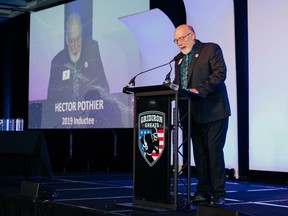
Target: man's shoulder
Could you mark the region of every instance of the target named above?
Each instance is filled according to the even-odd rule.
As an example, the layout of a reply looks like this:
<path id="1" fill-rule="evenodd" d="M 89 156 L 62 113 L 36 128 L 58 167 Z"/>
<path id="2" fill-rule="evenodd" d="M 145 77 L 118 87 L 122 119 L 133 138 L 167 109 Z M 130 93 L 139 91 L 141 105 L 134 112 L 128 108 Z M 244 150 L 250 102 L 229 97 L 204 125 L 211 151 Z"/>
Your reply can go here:
<path id="1" fill-rule="evenodd" d="M 82 54 L 87 57 L 88 56 L 95 58 L 96 58 L 101 54 L 99 54 L 100 52 L 98 44 L 98 42 L 94 40 L 87 40 L 83 43 Z"/>
<path id="2" fill-rule="evenodd" d="M 218 50 L 222 50 L 221 49 L 220 45 L 214 42 L 199 42 L 199 44 L 198 48 L 201 50 L 203 51 L 201 52 L 209 52 Z"/>
<path id="3" fill-rule="evenodd" d="M 200 42 L 200 43 L 203 47 L 210 48 L 220 48 L 219 44 L 218 44 L 214 42 Z"/>
<path id="4" fill-rule="evenodd" d="M 64 49 L 60 51 L 56 54 L 52 60 L 52 62 L 59 62 L 57 61 L 63 62 L 63 60 L 67 59 L 68 55 L 68 53 L 67 49 L 64 48 Z"/>
<path id="5" fill-rule="evenodd" d="M 93 48 L 98 47 L 98 42 L 96 40 L 90 39 L 88 40 L 86 40 L 84 44 L 84 45 L 86 48 L 95 47 Z"/>

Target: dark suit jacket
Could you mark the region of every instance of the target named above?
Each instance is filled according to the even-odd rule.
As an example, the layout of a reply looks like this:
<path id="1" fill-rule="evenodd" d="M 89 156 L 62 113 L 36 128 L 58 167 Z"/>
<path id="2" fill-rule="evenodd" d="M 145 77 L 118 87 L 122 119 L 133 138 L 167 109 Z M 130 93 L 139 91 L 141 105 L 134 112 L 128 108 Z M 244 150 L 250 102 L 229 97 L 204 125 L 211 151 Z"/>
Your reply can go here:
<path id="1" fill-rule="evenodd" d="M 76 64 L 72 63 L 69 56 L 68 49 L 66 48 L 58 53 L 53 59 L 51 64 L 49 85 L 48 88 L 48 100 L 53 100 L 58 102 L 62 102 L 76 100 L 73 97 L 73 68 L 77 68 L 78 71 L 77 76 L 79 76 L 79 96 L 78 100 L 84 100 L 86 96 L 90 91 L 97 92 L 98 95 L 109 94 L 109 87 L 104 70 L 100 56 L 98 42 L 93 40 L 86 40 L 88 41 L 83 41 L 82 50 L 80 58 Z M 66 72 L 66 77 L 64 76 Z"/>
<path id="2" fill-rule="evenodd" d="M 230 106 L 225 83 L 224 82 L 226 78 L 226 65 L 223 56 L 222 51 L 219 45 L 212 43 L 203 43 L 197 40 L 196 46 L 197 46 L 191 61 L 188 74 L 188 88 L 196 88 L 201 95 L 205 97 L 201 98 L 194 98 L 192 102 L 192 115 L 195 121 L 199 123 L 206 123 L 222 119 L 231 115 Z M 175 76 L 174 83 L 179 84 L 179 80 L 180 66 L 182 61 L 183 55 L 182 53 L 179 53 L 176 58 L 175 67 Z"/>

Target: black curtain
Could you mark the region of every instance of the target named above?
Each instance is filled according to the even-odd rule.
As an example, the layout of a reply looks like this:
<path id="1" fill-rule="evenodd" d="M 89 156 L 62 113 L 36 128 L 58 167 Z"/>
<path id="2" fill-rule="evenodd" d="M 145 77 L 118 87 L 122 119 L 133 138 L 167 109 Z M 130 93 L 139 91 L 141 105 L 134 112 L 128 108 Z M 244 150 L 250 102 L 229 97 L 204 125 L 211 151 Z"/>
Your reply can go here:
<path id="1" fill-rule="evenodd" d="M 28 50 L 28 32 L 29 14 L 24 14 L 17 17 L 4 21 L 0 23 L 0 47 L 1 45 L 0 54 L 0 71 L 1 77 L 0 86 L 1 90 L 0 101 L 0 118 L 22 118 L 26 120 L 23 124 L 27 124 L 28 102 L 28 67 L 29 63 Z"/>
<path id="2" fill-rule="evenodd" d="M 239 174 L 239 178 L 244 179 L 247 177 L 247 173 L 249 168 L 249 123 L 248 112 L 249 106 L 248 77 L 248 27 L 247 4 L 247 0 L 234 0 L 235 26 L 236 65 L 236 69 L 237 97 L 238 121 L 238 148 Z"/>
<path id="3" fill-rule="evenodd" d="M 176 27 L 180 25 L 181 24 L 185 24 L 186 22 L 186 14 L 184 4 L 182 0 L 167 0 L 163 1 L 155 0 L 150 0 L 150 9 L 158 8 L 168 16 L 174 25 Z"/>

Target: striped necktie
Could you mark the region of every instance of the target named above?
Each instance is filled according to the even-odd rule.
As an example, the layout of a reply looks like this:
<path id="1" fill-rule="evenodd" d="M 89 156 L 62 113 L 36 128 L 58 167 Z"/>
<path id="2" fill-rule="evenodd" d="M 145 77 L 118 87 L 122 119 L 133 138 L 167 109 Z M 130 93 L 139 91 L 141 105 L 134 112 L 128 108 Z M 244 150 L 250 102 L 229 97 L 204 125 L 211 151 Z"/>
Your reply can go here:
<path id="1" fill-rule="evenodd" d="M 181 81 L 182 88 L 187 88 L 188 73 L 189 67 L 189 58 L 188 54 L 184 56 L 184 62 L 183 62 L 184 64 L 182 70 L 182 75 L 181 73 L 182 77 L 181 75 L 182 78 L 181 79 L 182 83 Z"/>
<path id="2" fill-rule="evenodd" d="M 79 95 L 80 82 L 79 78 L 80 78 L 78 73 L 80 72 L 77 70 L 76 63 L 75 66 L 73 68 L 73 73 L 72 71 L 73 77 L 73 97 L 78 97 Z"/>

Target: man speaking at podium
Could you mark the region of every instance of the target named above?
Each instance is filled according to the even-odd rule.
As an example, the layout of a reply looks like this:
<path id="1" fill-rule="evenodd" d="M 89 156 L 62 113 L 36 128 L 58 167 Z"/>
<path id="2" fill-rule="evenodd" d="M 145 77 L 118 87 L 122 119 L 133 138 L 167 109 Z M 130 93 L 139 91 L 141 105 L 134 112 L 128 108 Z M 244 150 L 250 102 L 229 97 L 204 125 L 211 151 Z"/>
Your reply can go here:
<path id="1" fill-rule="evenodd" d="M 192 26 L 183 24 L 177 27 L 174 32 L 174 41 L 182 51 L 176 56 L 175 69 L 175 76 L 174 83 L 185 89 L 203 96 L 198 98 L 193 98 L 190 112 L 192 117 L 191 122 L 192 124 L 191 135 L 193 146 L 193 150 L 198 179 L 197 190 L 192 199 L 192 204 L 209 203 L 213 205 L 225 205 L 225 166 L 223 149 L 225 143 L 228 126 L 228 119 L 231 114 L 228 96 L 225 83 L 226 75 L 226 66 L 221 48 L 216 43 L 203 43 L 196 39 L 196 35 Z M 187 109 L 187 104 L 179 107 L 180 111 L 180 117 Z M 181 123 L 185 131 L 187 131 L 187 117 Z"/>
<path id="2" fill-rule="evenodd" d="M 48 90 L 48 100 L 53 99 L 57 102 L 66 101 L 70 99 L 77 100 L 83 100 L 88 92 L 93 90 L 101 96 L 109 93 L 109 88 L 102 63 L 99 51 L 98 42 L 94 40 L 82 40 L 82 27 L 81 18 L 78 13 L 73 13 L 68 18 L 66 24 L 66 30 L 65 37 L 66 47 L 57 54 L 53 59 L 51 65 L 51 72 Z"/>
<path id="3" fill-rule="evenodd" d="M 111 97 L 108 82 L 104 70 L 97 41 L 89 38 L 82 38 L 83 33 L 81 17 L 78 13 L 72 13 L 67 17 L 65 32 L 65 47 L 53 59 L 51 65 L 51 70 L 48 89 L 48 96 L 44 111 L 45 114 L 42 121 L 46 128 L 97 128 L 108 127 L 113 124 L 114 127 L 121 127 L 123 122 L 119 119 L 120 111 Z"/>

